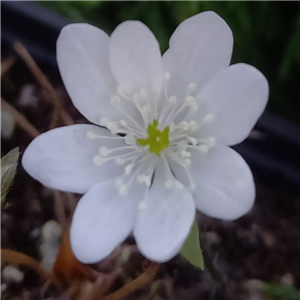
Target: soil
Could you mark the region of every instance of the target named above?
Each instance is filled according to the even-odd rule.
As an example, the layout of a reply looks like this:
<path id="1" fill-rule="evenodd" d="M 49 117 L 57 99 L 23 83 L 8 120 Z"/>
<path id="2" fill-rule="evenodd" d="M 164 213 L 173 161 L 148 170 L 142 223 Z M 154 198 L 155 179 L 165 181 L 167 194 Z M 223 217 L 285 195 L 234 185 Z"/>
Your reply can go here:
<path id="1" fill-rule="evenodd" d="M 201 299 L 222 300 L 267 299 L 253 283 L 253 279 L 268 282 L 287 283 L 300 289 L 300 198 L 286 194 L 274 187 L 266 187 L 256 181 L 257 193 L 256 202 L 250 213 L 238 220 L 231 222 L 217 220 L 198 214 L 201 238 L 201 243 L 207 262 L 207 267 L 203 273 L 178 256 L 168 263 L 162 265 L 156 278 L 150 285 L 132 294 L 128 299 L 145 299 L 196 300 Z M 38 260 L 42 259 L 40 251 L 42 226 L 49 220 L 61 221 L 54 199 L 54 192 L 42 186 L 28 175 L 19 165 L 13 186 L 2 210 L 2 247 L 22 252 Z M 17 59 L 15 63 L 4 75 L 2 81 L 2 97 L 20 112 L 41 132 L 48 130 L 52 114 L 52 105 L 44 100 L 40 88 L 29 70 L 21 60 Z M 136 249 L 133 239 L 129 238 L 114 254 L 102 263 L 92 266 L 94 270 L 100 271 L 106 274 L 114 274 L 114 281 L 109 288 L 112 290 L 123 285 L 140 274 L 142 270 L 143 258 Z M 3 299 L 23 300 L 28 299 L 69 299 L 66 294 L 46 286 L 40 275 L 27 267 L 15 265 L 24 275 L 24 279 L 19 282 L 3 278 L 1 287 Z M 13 135 L 9 138 L 2 138 L 2 155 L 19 145 L 21 154 L 33 138 L 16 125 Z M 58 73 L 54 70 L 50 78 L 60 93 L 63 106 L 72 117 L 76 123 L 88 123 L 75 109 L 62 86 Z M 27 95 L 25 101 L 19 96 L 27 85 L 33 85 L 33 94 Z M 66 203 L 66 197 L 62 194 L 63 207 L 67 209 L 67 216 L 72 213 L 72 207 Z M 76 200 L 81 196 L 75 195 Z M 6 267 L 4 262 L 2 269 Z"/>

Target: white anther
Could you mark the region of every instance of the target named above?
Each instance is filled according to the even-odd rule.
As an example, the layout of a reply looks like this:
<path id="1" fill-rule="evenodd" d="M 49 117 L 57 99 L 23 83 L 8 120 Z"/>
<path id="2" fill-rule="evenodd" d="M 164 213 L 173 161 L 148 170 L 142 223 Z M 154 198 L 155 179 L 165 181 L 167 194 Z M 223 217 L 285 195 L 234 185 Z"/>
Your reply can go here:
<path id="1" fill-rule="evenodd" d="M 184 165 L 185 167 L 189 167 L 191 164 L 191 160 L 189 159 L 184 159 Z"/>
<path id="2" fill-rule="evenodd" d="M 150 186 L 151 183 L 150 178 L 149 176 L 143 175 L 142 174 L 137 176 L 137 181 L 140 183 L 144 183 L 148 186 Z"/>
<path id="3" fill-rule="evenodd" d="M 216 145 L 216 141 L 214 137 L 209 137 L 207 140 L 207 146 L 210 147 L 214 147 Z"/>
<path id="4" fill-rule="evenodd" d="M 188 130 L 189 126 L 188 122 L 184 121 L 183 121 L 179 123 L 178 126 L 179 128 L 185 131 Z"/>
<path id="5" fill-rule="evenodd" d="M 139 209 L 141 210 L 145 210 L 147 206 L 145 202 L 143 201 L 142 200 L 139 204 Z"/>
<path id="6" fill-rule="evenodd" d="M 142 98 L 146 99 L 148 97 L 148 93 L 147 89 L 143 88 L 142 88 L 139 93 Z"/>
<path id="7" fill-rule="evenodd" d="M 208 114 L 204 117 L 203 122 L 203 123 L 207 123 L 212 121 L 213 119 L 213 115 L 212 114 Z"/>
<path id="8" fill-rule="evenodd" d="M 198 143 L 196 138 L 192 137 L 188 137 L 188 139 L 192 144 L 194 146 L 198 144 L 196 143 Z"/>
<path id="9" fill-rule="evenodd" d="M 127 186 L 123 184 L 123 186 L 122 184 L 119 188 L 119 192 L 121 195 L 125 195 L 127 192 Z"/>
<path id="10" fill-rule="evenodd" d="M 184 187 L 182 183 L 178 181 L 176 181 L 175 184 L 175 188 L 179 190 L 183 189 L 183 187 Z"/>
<path id="11" fill-rule="evenodd" d="M 103 158 L 97 155 L 98 156 L 94 156 L 93 159 L 94 164 L 99 166 L 104 162 L 107 160 Z"/>
<path id="12" fill-rule="evenodd" d="M 185 151 L 188 145 L 185 140 L 183 140 L 179 142 L 178 141 L 177 145 L 179 152 L 183 151 L 184 149 Z"/>
<path id="13" fill-rule="evenodd" d="M 127 126 L 127 122 L 123 119 L 122 118 L 120 122 L 122 126 L 126 127 Z"/>
<path id="14" fill-rule="evenodd" d="M 185 150 L 183 150 L 182 152 L 181 150 L 180 156 L 184 158 L 185 157 L 190 157 L 191 155 L 191 153 Z"/>
<path id="15" fill-rule="evenodd" d="M 110 151 L 107 147 L 103 146 L 99 148 L 99 154 L 104 157 L 108 155 L 110 152 Z"/>
<path id="16" fill-rule="evenodd" d="M 169 126 L 169 131 L 172 132 L 176 129 L 176 126 L 174 122 L 171 122 Z"/>
<path id="17" fill-rule="evenodd" d="M 160 141 L 160 137 L 156 137 L 156 141 L 159 142 Z"/>
<path id="18" fill-rule="evenodd" d="M 194 83 L 190 83 L 188 86 L 188 93 L 193 93 L 196 89 L 197 85 Z"/>
<path id="19" fill-rule="evenodd" d="M 189 128 L 191 131 L 195 131 L 196 130 L 198 126 L 196 122 L 194 121 L 190 121 L 189 124 Z"/>
<path id="20" fill-rule="evenodd" d="M 120 165 L 124 164 L 126 160 L 121 157 L 116 157 L 115 159 L 115 163 L 118 165 Z"/>
<path id="21" fill-rule="evenodd" d="M 171 96 L 170 98 L 169 96 L 168 102 L 171 104 L 176 104 L 177 100 L 177 97 L 175 96 Z"/>
<path id="22" fill-rule="evenodd" d="M 119 130 L 119 128 L 117 124 L 113 122 L 108 122 L 107 124 L 107 128 L 112 132 L 110 133 L 114 133 L 113 134 L 118 132 Z"/>
<path id="23" fill-rule="evenodd" d="M 104 126 L 108 126 L 107 125 L 109 122 L 110 121 L 106 118 L 101 118 L 100 121 L 100 125 Z"/>
<path id="24" fill-rule="evenodd" d="M 130 164 L 126 166 L 124 172 L 125 170 L 125 174 L 127 175 L 130 175 L 133 167 L 134 166 Z"/>
<path id="25" fill-rule="evenodd" d="M 86 132 L 86 134 L 87 138 L 92 139 L 94 139 L 98 136 L 96 134 L 90 131 Z"/>
<path id="26" fill-rule="evenodd" d="M 196 103 L 195 102 L 194 97 L 189 95 L 189 97 L 188 95 L 185 99 L 185 101 L 188 105 L 192 105 Z"/>
<path id="27" fill-rule="evenodd" d="M 168 180 L 164 182 L 166 183 L 164 184 L 166 188 L 171 188 L 173 185 L 173 181 L 172 180 Z"/>
<path id="28" fill-rule="evenodd" d="M 134 145 L 135 143 L 135 138 L 133 136 L 127 135 L 126 134 L 125 139 L 126 144 L 130 145 Z"/>
<path id="29" fill-rule="evenodd" d="M 198 148 L 201 153 L 206 154 L 207 153 L 209 149 L 208 149 L 207 145 L 201 144 L 203 145 L 198 146 L 200 147 Z"/>
<path id="30" fill-rule="evenodd" d="M 120 186 L 123 184 L 123 180 L 120 178 L 116 180 L 115 183 L 115 187 L 120 188 Z"/>

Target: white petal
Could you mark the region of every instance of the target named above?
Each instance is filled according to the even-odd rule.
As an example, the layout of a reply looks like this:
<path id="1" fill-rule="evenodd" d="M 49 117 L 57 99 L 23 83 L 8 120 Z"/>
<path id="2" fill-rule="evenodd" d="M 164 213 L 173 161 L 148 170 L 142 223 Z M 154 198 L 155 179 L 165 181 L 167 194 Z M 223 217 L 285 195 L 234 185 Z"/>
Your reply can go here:
<path id="1" fill-rule="evenodd" d="M 180 250 L 189 232 L 195 216 L 195 208 L 192 196 L 184 187 L 180 190 L 174 188 L 170 189 L 166 188 L 164 184 L 166 179 L 162 170 L 161 162 L 159 162 L 155 171 L 154 181 L 147 194 L 144 200 L 145 208 L 139 212 L 136 224 L 134 228 L 134 235 L 139 249 L 144 256 L 153 261 L 160 262 L 164 262 L 169 260 L 175 256 Z"/>
<path id="2" fill-rule="evenodd" d="M 105 117 L 111 119 L 115 119 L 115 111 L 110 102 L 111 97 L 116 88 L 116 82 L 112 74 L 109 63 L 109 38 L 107 34 L 98 28 L 88 24 L 71 24 L 63 28 L 57 40 L 57 59 L 60 72 L 66 88 L 76 108 L 89 120 L 94 123 L 99 124 L 100 118 Z"/>
<path id="3" fill-rule="evenodd" d="M 241 142 L 246 138 L 262 113 L 266 106 L 269 93 L 268 82 L 262 73 L 252 66 L 245 64 L 235 64 L 217 74 L 211 81 L 206 84 L 197 96 L 197 100 L 199 103 L 199 110 L 212 114 L 213 118 L 212 122 L 207 123 L 207 127 L 208 133 L 224 144 L 229 145 L 233 145 Z M 201 130 L 198 134 L 203 136 Z"/>
<path id="4" fill-rule="evenodd" d="M 22 159 L 22 163 L 25 170 L 34 178 L 39 181 L 44 185 L 50 188 L 78 193 L 84 193 L 93 185 L 105 179 L 121 174 L 124 167 L 116 166 L 114 162 L 107 162 L 100 166 L 96 166 L 93 162 L 93 157 L 98 154 L 99 147 L 104 146 L 110 147 L 125 146 L 124 140 L 116 140 L 98 139 L 92 140 L 87 138 L 86 133 L 90 131 L 102 136 L 111 136 L 108 130 L 92 125 L 72 125 L 54 129 L 42 134 L 35 138 L 27 148 Z"/>
<path id="5" fill-rule="evenodd" d="M 111 36 L 110 53 L 110 63 L 114 74 L 122 88 L 129 94 L 140 89 L 145 87 L 150 88 L 155 87 L 159 92 L 162 84 L 162 66 L 159 45 L 155 37 L 148 27 L 138 21 L 126 21 L 119 25 L 114 31 Z"/>
<path id="6" fill-rule="evenodd" d="M 94 186 L 82 197 L 77 206 L 73 217 L 70 235 L 72 249 L 76 257 L 83 263 L 94 263 L 106 257 L 113 251 L 115 247 L 126 239 L 132 230 L 135 221 L 138 202 L 143 196 L 145 189 L 144 185 L 136 184 L 129 190 L 127 195 L 120 195 L 118 190 L 115 186 L 115 180 L 108 180 Z"/>
<path id="7" fill-rule="evenodd" d="M 223 19 L 213 12 L 208 11 L 199 14 L 185 20 L 178 26 L 171 38 L 169 43 L 170 47 L 163 56 L 163 66 L 165 72 L 170 72 L 171 78 L 168 88 L 169 93 L 178 97 L 183 97 L 189 84 L 194 82 L 197 86 L 197 90 L 203 86 L 209 79 L 219 71 L 229 65 L 231 57 L 233 44 L 233 38 L 231 30 Z"/>
<path id="8" fill-rule="evenodd" d="M 246 214 L 252 207 L 255 197 L 255 188 L 252 174 L 248 165 L 240 155 L 232 149 L 226 146 L 218 145 L 206 154 L 201 154 L 193 149 L 192 154 L 192 163 L 189 169 L 191 175 L 194 181 L 196 188 L 194 192 L 194 196 L 197 209 L 209 216 L 225 220 L 234 220 Z"/>

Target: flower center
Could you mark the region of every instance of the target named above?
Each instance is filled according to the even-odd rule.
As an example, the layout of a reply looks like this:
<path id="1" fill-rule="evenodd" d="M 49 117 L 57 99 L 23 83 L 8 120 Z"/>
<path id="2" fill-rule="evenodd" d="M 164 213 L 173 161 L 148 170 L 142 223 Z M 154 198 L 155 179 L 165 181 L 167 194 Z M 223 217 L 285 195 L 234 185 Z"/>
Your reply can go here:
<path id="1" fill-rule="evenodd" d="M 145 139 L 137 139 L 137 143 L 141 145 L 142 146 L 149 146 L 149 151 L 156 154 L 158 156 L 160 156 L 160 153 L 165 149 L 169 147 L 169 127 L 165 127 L 162 131 L 157 128 L 158 122 L 155 118 L 152 123 L 154 124 L 149 124 L 148 127 L 148 137 Z"/>

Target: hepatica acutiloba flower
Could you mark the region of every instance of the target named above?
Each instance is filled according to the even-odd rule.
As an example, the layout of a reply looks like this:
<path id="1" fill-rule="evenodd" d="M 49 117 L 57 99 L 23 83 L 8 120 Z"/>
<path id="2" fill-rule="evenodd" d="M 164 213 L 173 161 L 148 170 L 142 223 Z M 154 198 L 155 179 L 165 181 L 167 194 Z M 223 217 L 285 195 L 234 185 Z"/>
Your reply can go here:
<path id="1" fill-rule="evenodd" d="M 86 263 L 94 263 L 109 255 L 114 248 L 132 233 L 141 252 L 150 260 L 161 262 L 169 260 L 179 252 L 188 234 L 195 217 L 196 208 L 208 216 L 233 221 L 251 210 L 255 196 L 253 178 L 249 167 L 239 154 L 229 147 L 244 140 L 265 108 L 268 96 L 268 84 L 264 76 L 255 68 L 247 64 L 239 63 L 229 66 L 233 47 L 232 32 L 225 22 L 213 12 L 204 12 L 190 18 L 180 24 L 170 39 L 170 47 L 162 56 L 156 38 L 145 25 L 137 21 L 127 21 L 119 25 L 110 36 L 96 27 L 86 24 L 72 24 L 65 27 L 60 34 L 57 44 L 57 59 L 63 81 L 76 108 L 95 125 L 83 124 L 67 126 L 48 131 L 35 139 L 26 150 L 23 159 L 23 166 L 31 176 L 50 188 L 77 193 L 85 193 L 79 202 L 74 214 L 71 229 L 71 242 L 73 251 L 79 260 Z"/>

